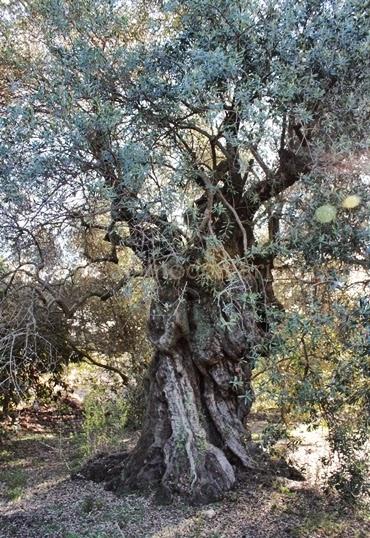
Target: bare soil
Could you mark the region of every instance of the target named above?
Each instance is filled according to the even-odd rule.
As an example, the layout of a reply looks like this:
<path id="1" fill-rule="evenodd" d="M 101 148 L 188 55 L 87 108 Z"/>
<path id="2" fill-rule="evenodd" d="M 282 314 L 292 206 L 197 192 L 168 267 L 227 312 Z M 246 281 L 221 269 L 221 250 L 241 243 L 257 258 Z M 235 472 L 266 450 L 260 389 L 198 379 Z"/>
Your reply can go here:
<path id="1" fill-rule="evenodd" d="M 105 490 L 102 485 L 69 478 L 82 461 L 75 435 L 79 432 L 80 416 L 78 409 L 60 413 L 50 408 L 37 411 L 25 411 L 0 440 L 0 538 L 183 538 L 245 538 L 314 537 L 364 538 L 370 535 L 370 525 L 364 512 L 345 510 L 335 499 L 325 496 L 320 490 L 320 472 L 318 462 L 325 448 L 324 439 L 317 431 L 313 437 L 303 431 L 306 436 L 296 456 L 297 463 L 310 462 L 306 472 L 308 478 L 304 483 L 271 477 L 263 481 L 252 476 L 245 476 L 233 491 L 229 492 L 222 501 L 205 507 L 188 506 L 179 501 L 170 505 L 159 505 L 154 495 L 129 494 L 121 498 Z M 122 449 L 132 446 L 132 435 L 122 441 Z"/>

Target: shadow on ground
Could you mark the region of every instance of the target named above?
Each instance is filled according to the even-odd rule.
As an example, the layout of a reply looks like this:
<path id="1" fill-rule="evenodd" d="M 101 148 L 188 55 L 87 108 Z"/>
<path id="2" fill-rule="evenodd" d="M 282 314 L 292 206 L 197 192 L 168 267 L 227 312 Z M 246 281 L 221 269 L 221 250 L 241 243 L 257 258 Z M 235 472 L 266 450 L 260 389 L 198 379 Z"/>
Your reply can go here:
<path id="1" fill-rule="evenodd" d="M 41 430 L 22 429 L 0 444 L 0 538 L 188 538 L 262 538 L 307 537 L 364 538 L 370 535 L 370 527 L 365 521 L 363 514 L 346 512 L 333 500 L 328 499 L 308 482 L 301 483 L 275 478 L 262 483 L 246 475 L 236 489 L 226 495 L 223 501 L 206 507 L 190 507 L 180 502 L 164 506 L 158 505 L 152 495 L 131 494 L 120 498 L 105 490 L 102 485 L 69 478 L 74 462 L 76 448 L 71 440 L 65 420 L 63 429 L 42 425 Z"/>

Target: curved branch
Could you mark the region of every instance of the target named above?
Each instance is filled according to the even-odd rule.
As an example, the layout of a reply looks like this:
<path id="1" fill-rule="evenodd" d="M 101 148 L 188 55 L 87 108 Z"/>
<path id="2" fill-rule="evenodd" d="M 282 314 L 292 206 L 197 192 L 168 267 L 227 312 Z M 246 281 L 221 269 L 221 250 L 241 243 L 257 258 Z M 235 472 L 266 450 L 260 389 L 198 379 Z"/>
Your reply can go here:
<path id="1" fill-rule="evenodd" d="M 95 297 L 104 302 L 114 296 L 124 285 L 128 280 L 128 279 L 136 277 L 143 276 L 143 272 L 140 270 L 133 271 L 125 275 L 109 290 L 93 290 L 86 293 L 81 299 L 77 301 L 70 307 L 68 305 L 61 297 L 56 296 L 53 286 L 39 277 L 25 270 L 20 270 L 31 278 L 36 280 L 44 289 L 48 291 L 52 298 L 52 302 L 55 302 L 61 309 L 68 319 L 72 318 L 77 311 L 85 304 L 87 300 Z"/>
<path id="2" fill-rule="evenodd" d="M 129 381 L 129 377 L 125 374 L 119 369 L 111 365 L 106 364 L 98 361 L 92 358 L 89 354 L 85 352 L 81 352 L 84 356 L 85 357 L 84 361 L 88 364 L 93 364 L 93 365 L 114 373 L 115 373 L 120 376 L 120 377 L 124 384 L 127 384 Z"/>
<path id="3" fill-rule="evenodd" d="M 310 171 L 310 163 L 306 156 L 299 155 L 285 149 L 279 151 L 280 161 L 280 165 L 277 172 L 268 176 L 265 180 L 260 181 L 253 185 L 247 190 L 246 197 L 249 202 L 248 209 L 252 214 L 256 212 L 262 204 L 271 198 L 279 194 L 296 183 L 302 175 Z"/>
<path id="4" fill-rule="evenodd" d="M 93 364 L 93 365 L 104 369 L 111 372 L 115 373 L 120 376 L 124 384 L 127 384 L 129 381 L 129 377 L 118 368 L 112 365 L 106 364 L 99 361 L 93 358 L 87 351 L 79 349 L 73 341 L 72 342 L 68 337 L 67 341 L 70 347 L 79 355 L 83 357 L 82 360 L 88 364 Z"/>

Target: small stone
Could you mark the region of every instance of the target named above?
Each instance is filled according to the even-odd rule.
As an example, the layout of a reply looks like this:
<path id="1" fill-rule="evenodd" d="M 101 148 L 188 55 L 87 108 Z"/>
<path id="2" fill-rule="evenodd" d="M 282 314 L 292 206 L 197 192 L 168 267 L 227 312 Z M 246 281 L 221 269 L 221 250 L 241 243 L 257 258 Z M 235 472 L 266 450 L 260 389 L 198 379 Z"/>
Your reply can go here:
<path id="1" fill-rule="evenodd" d="M 215 517 L 216 513 L 217 512 L 213 509 L 209 509 L 204 512 L 204 516 L 208 518 L 209 519 L 211 519 Z"/>

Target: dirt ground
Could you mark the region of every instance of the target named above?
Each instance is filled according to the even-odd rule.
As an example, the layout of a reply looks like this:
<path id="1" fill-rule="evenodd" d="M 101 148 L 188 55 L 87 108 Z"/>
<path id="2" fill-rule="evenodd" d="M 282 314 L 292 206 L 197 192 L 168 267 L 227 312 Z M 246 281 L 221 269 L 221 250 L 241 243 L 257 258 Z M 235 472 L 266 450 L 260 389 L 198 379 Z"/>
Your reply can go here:
<path id="1" fill-rule="evenodd" d="M 304 483 L 274 478 L 261 482 L 248 475 L 220 502 L 204 507 L 192 507 L 179 502 L 164 506 L 157 503 L 154 496 L 134 494 L 118 497 L 104 490 L 102 485 L 80 480 L 71 480 L 70 475 L 80 463 L 80 455 L 76 440 L 79 424 L 78 412 L 55 417 L 52 410 L 24 413 L 10 433 L 0 440 L 0 538 L 212 538 L 238 538 L 321 537 L 364 538 L 370 535 L 370 525 L 364 510 L 355 513 L 344 509 L 333 499 L 320 492 L 320 473 L 318 462 L 325 448 L 324 440 L 317 431 L 312 438 L 304 431 L 305 438 L 296 455 L 297 463 L 309 462 Z M 133 443 L 129 436 L 123 443 Z"/>

